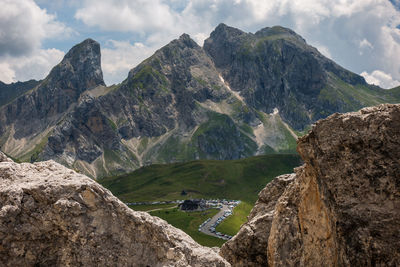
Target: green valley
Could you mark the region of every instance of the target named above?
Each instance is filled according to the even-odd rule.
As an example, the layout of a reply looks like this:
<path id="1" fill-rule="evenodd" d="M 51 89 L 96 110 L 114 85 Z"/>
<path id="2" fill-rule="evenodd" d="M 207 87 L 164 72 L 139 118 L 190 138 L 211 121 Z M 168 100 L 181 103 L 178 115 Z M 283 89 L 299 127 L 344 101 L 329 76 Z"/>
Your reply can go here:
<path id="1" fill-rule="evenodd" d="M 98 181 L 124 202 L 146 202 L 178 200 L 195 198 L 212 199 L 233 199 L 243 201 L 234 210 L 234 214 L 220 224 L 217 230 L 232 235 L 236 233 L 244 222 L 254 204 L 261 189 L 276 176 L 286 173 L 293 172 L 293 168 L 301 165 L 301 158 L 296 154 L 272 154 L 251 157 L 245 159 L 220 161 L 216 160 L 199 160 L 185 163 L 157 164 L 143 167 L 131 173 L 102 179 Z M 155 211 L 151 211 L 150 214 L 160 217 L 189 234 L 199 243 L 210 246 L 219 246 L 225 241 L 197 232 L 197 228 L 204 220 L 215 215 L 207 212 L 193 212 L 187 213 L 179 210 L 171 205 L 138 205 L 129 207 L 133 209 L 148 211 L 158 209 Z"/>

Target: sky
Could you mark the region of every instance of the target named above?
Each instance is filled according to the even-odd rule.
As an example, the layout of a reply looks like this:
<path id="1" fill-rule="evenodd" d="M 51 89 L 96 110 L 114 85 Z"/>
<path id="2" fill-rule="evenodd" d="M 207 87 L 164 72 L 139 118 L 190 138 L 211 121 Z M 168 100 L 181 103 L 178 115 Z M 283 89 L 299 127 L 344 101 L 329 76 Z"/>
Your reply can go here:
<path id="1" fill-rule="evenodd" d="M 0 0 L 0 80 L 7 83 L 32 79 L 44 79 L 54 65 L 59 63 L 71 47 L 87 38 L 91 38 L 99 42 L 101 46 L 103 75 L 107 85 L 123 82 L 130 70 L 157 50 L 182 34 L 187 32 L 200 46 L 220 22 L 247 32 L 254 32 L 265 27 L 279 25 L 293 29 L 323 54 L 348 69 L 363 76 L 367 82 L 386 88 L 390 88 L 400 85 L 400 0 L 129 0 Z"/>

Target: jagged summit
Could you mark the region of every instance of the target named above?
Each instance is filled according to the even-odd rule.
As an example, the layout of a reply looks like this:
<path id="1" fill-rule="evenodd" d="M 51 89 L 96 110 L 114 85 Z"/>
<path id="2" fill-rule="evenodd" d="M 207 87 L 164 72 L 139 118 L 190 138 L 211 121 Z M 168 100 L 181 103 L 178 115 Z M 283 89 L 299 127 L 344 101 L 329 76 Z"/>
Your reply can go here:
<path id="1" fill-rule="evenodd" d="M 12 143 L 8 150 L 11 154 L 22 156 L 31 150 L 34 150 L 37 143 L 45 137 L 59 121 L 77 102 L 82 93 L 89 89 L 99 86 L 105 86 L 101 66 L 100 44 L 90 39 L 88 39 L 75 46 L 68 52 L 60 63 L 54 67 L 46 78 L 29 90 L 25 90 L 22 94 L 7 105 L 0 107 L 0 135 L 4 135 L 8 137 L 2 140 L 2 143 Z M 17 145 L 19 141 L 22 139 L 28 140 L 21 145 Z"/>
<path id="2" fill-rule="evenodd" d="M 178 40 L 181 42 L 182 42 L 186 45 L 191 48 L 199 47 L 198 44 L 187 34 L 185 33 L 181 35 Z"/>
<path id="3" fill-rule="evenodd" d="M 306 42 L 302 37 L 292 30 L 288 28 L 286 28 L 278 25 L 276 26 L 270 27 L 266 27 L 256 32 L 255 35 L 258 37 L 271 37 L 273 36 L 278 39 L 280 38 L 291 37 L 302 43 L 306 44 Z"/>
<path id="4" fill-rule="evenodd" d="M 88 38 L 81 42 L 82 43 L 77 44 L 70 49 L 67 53 L 64 58 L 69 58 L 73 57 L 77 55 L 81 57 L 84 56 L 93 51 L 96 54 L 100 55 L 100 44 L 96 41 L 90 38 Z"/>
<path id="5" fill-rule="evenodd" d="M 297 130 L 302 130 L 308 125 L 317 120 L 337 111 L 341 112 L 358 109 L 365 105 L 365 98 L 354 97 L 354 95 L 373 94 L 373 89 L 366 84 L 364 78 L 341 67 L 322 55 L 318 50 L 307 44 L 303 38 L 291 30 L 280 26 L 267 27 L 255 33 L 246 33 L 228 26 L 220 24 L 205 42 L 204 48 L 233 90 L 238 91 L 246 103 L 256 109 L 270 114 L 276 107 L 284 120 Z"/>
<path id="6" fill-rule="evenodd" d="M 65 79 L 69 79 L 69 83 L 60 85 L 61 90 L 62 89 L 73 87 L 78 90 L 79 95 L 83 91 L 99 85 L 105 85 L 101 68 L 101 59 L 100 44 L 92 39 L 87 39 L 82 42 L 72 47 L 57 66 L 53 68 L 48 77 L 57 81 Z"/>
<path id="7" fill-rule="evenodd" d="M 88 39 L 73 47 L 43 81 L 11 103 L 0 108 L 0 144 L 9 155 L 20 159 L 33 161 L 51 159 L 80 170 L 93 177 L 100 177 L 130 171 L 144 165 L 201 159 L 237 159 L 265 153 L 295 153 L 297 133 L 293 130 L 303 130 L 317 120 L 333 113 L 350 111 L 380 103 L 397 103 L 400 98 L 397 92 L 367 85 L 362 77 L 339 66 L 325 57 L 292 30 L 278 26 L 264 28 L 255 33 L 248 33 L 220 23 L 201 47 L 187 34 L 183 34 L 163 47 L 130 71 L 128 77 L 121 84 L 105 87 L 101 70 L 100 47 L 96 41 Z"/>
<path id="8" fill-rule="evenodd" d="M 211 39 L 212 38 L 219 35 L 227 36 L 231 36 L 233 37 L 242 35 L 246 34 L 245 32 L 241 30 L 227 25 L 223 23 L 220 23 L 214 30 L 210 35 Z"/>
<path id="9" fill-rule="evenodd" d="M 162 48 L 161 49 L 161 50 L 170 49 L 177 49 L 182 50 L 187 48 L 192 49 L 196 48 L 199 49 L 200 47 L 188 34 L 184 33 L 179 38 L 172 41 Z"/>

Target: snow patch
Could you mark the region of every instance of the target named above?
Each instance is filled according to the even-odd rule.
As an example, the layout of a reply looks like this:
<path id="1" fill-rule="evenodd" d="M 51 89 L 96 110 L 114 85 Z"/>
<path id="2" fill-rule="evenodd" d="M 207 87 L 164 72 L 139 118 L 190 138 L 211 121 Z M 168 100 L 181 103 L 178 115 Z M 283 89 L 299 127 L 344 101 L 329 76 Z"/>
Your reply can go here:
<path id="1" fill-rule="evenodd" d="M 230 92 L 244 104 L 245 104 L 245 102 L 243 98 L 244 97 L 241 97 L 239 93 L 235 91 L 230 88 L 229 84 L 226 83 L 221 74 L 218 75 L 221 81 Z"/>
<path id="2" fill-rule="evenodd" d="M 271 115 L 275 115 L 279 113 L 279 112 L 278 108 L 274 108 L 272 113 L 269 114 Z"/>

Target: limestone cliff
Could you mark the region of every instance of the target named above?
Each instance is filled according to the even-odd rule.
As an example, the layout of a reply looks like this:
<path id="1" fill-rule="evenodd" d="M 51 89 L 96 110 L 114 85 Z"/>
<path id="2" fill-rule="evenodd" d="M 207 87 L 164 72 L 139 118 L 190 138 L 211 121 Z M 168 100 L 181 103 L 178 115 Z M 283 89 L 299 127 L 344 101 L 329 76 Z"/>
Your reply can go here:
<path id="1" fill-rule="evenodd" d="M 298 141 L 298 151 L 306 164 L 296 169 L 292 181 L 283 192 L 277 189 L 283 178 L 279 177 L 260 193 L 260 198 L 249 217 L 249 222 L 243 226 L 237 236 L 222 247 L 221 254 L 236 266 L 246 265 L 253 266 L 261 264 L 273 266 L 400 266 L 400 260 L 400 105 L 390 105 L 386 104 L 371 108 L 366 108 L 354 113 L 336 114 L 318 122 L 309 133 Z"/>
<path id="2" fill-rule="evenodd" d="M 0 152 L 0 266 L 230 266 L 227 262 L 215 253 L 212 249 L 200 246 L 182 231 L 171 226 L 162 220 L 142 212 L 135 212 L 122 203 L 107 190 L 89 178 L 66 168 L 53 161 L 49 161 L 32 164 L 27 163 L 17 164 Z"/>
<path id="3" fill-rule="evenodd" d="M 288 174 L 279 176 L 269 183 L 259 194 L 259 198 L 255 206 L 248 217 L 249 223 L 243 225 L 239 233 L 236 235 L 222 247 L 221 254 L 229 261 L 239 266 L 262 266 L 268 264 L 265 254 L 274 213 L 274 209 L 277 201 L 283 193 L 286 187 L 292 182 L 295 177 L 295 174 Z"/>
<path id="4" fill-rule="evenodd" d="M 389 90 L 366 84 L 363 77 L 346 70 L 321 54 L 300 36 L 291 30 L 280 26 L 264 28 L 254 33 L 247 33 L 220 23 L 205 41 L 203 48 L 185 34 L 167 44 L 131 70 L 127 78 L 119 84 L 105 87 L 101 69 L 100 45 L 90 38 L 73 47 L 44 80 L 6 85 L 0 82 L 0 148 L 7 154 L 21 161 L 36 162 L 50 159 L 95 178 L 119 175 L 150 164 L 180 162 L 202 159 L 238 159 L 260 154 L 279 153 L 295 153 L 297 136 L 312 123 L 335 112 L 346 112 L 381 103 L 400 103 L 400 87 Z"/>

